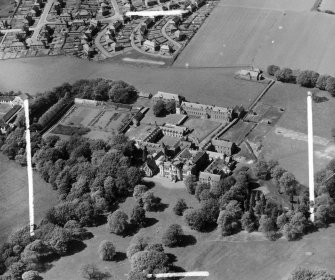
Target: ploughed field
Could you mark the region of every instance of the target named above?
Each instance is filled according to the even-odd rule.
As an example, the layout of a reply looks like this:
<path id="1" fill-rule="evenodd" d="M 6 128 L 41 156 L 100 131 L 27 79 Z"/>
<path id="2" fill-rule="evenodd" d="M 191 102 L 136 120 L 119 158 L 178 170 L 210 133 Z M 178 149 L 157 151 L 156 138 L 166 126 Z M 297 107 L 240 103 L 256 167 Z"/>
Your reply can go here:
<path id="1" fill-rule="evenodd" d="M 28 197 L 27 173 L 26 168 L 21 167 L 13 161 L 10 161 L 0 152 L 0 213 L 1 211 L 0 220 L 0 244 L 7 240 L 8 235 L 17 229 L 25 225 L 29 225 Z M 46 211 L 51 207 L 57 203 L 57 195 L 56 191 L 52 190 L 51 186 L 44 181 L 38 174 L 34 173 L 34 178 L 35 218 L 37 224 L 45 215 Z"/>
<path id="2" fill-rule="evenodd" d="M 270 0 L 223 0 L 214 10 L 211 15 L 177 59 L 174 65 L 179 67 L 187 64 L 191 67 L 218 67 L 251 65 L 265 69 L 270 64 L 276 64 L 282 67 L 289 67 L 302 70 L 309 69 L 334 75 L 333 64 L 335 57 L 334 48 L 335 26 L 334 15 L 310 11 L 315 1 L 292 1 L 284 0 L 280 1 Z"/>

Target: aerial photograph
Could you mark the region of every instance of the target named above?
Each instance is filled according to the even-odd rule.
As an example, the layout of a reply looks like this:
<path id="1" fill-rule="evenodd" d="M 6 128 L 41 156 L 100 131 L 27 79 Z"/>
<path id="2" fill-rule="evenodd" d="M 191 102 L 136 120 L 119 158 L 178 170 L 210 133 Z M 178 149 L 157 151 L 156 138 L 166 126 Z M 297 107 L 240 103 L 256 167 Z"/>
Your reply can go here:
<path id="1" fill-rule="evenodd" d="M 335 0 L 0 0 L 0 280 L 145 280 L 150 279 L 183 280 L 335 280 Z"/>

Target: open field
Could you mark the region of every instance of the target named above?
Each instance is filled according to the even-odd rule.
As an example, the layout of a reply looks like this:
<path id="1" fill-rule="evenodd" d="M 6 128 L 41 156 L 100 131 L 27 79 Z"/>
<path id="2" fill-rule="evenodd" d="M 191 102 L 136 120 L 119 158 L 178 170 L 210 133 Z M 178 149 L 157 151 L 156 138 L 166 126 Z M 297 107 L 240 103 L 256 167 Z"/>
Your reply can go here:
<path id="1" fill-rule="evenodd" d="M 0 213 L 1 211 L 0 220 L 0 239 L 1 243 L 6 240 L 6 239 L 11 232 L 16 229 L 29 224 L 28 205 L 28 197 L 27 174 L 26 168 L 21 167 L 14 162 L 9 160 L 0 152 Z M 35 218 L 37 223 L 44 216 L 46 211 L 51 207 L 57 203 L 57 195 L 55 191 L 53 191 L 50 185 L 46 183 L 34 172 L 35 213 Z"/>
<path id="2" fill-rule="evenodd" d="M 295 1 L 289 0 L 222 0 L 220 4 L 227 5 L 246 7 L 253 8 L 266 9 L 286 11 L 309 11 L 312 7 L 315 1 L 313 0 L 293 0 Z"/>
<path id="3" fill-rule="evenodd" d="M 255 58 L 255 65 L 264 68 L 270 64 L 276 64 L 283 67 L 292 67 L 290 68 L 305 70 L 305 69 L 318 71 L 323 74 L 326 73 L 331 75 L 335 74 L 332 62 L 335 58 L 334 50 L 335 44 L 335 40 L 331 40 L 335 35 L 335 27 L 334 16 L 329 14 L 313 12 L 305 13 L 287 12 L 276 25 L 277 26 L 264 42 L 262 47 Z M 282 29 L 277 28 L 281 25 Z"/>
<path id="4" fill-rule="evenodd" d="M 11 105 L 5 103 L 1 103 L 0 106 L 0 116 L 5 114 L 10 111 L 12 107 L 11 106 Z"/>
<path id="5" fill-rule="evenodd" d="M 225 239 L 219 239 L 216 231 L 209 233 L 199 233 L 188 228 L 183 222 L 183 218 L 174 215 L 172 209 L 178 198 L 184 198 L 190 207 L 197 207 L 198 203 L 195 198 L 187 193 L 180 182 L 176 184 L 172 183 L 167 179 L 154 178 L 155 182 L 160 182 L 153 190 L 155 194 L 161 197 L 163 202 L 169 206 L 162 212 L 151 212 L 146 214 L 150 218 L 151 226 L 140 231 L 150 236 L 152 242 L 159 242 L 163 231 L 171 223 L 181 224 L 186 235 L 193 235 L 196 239 L 196 244 L 178 248 L 166 249 L 166 251 L 176 256 L 175 265 L 188 271 L 195 270 L 209 271 L 211 277 L 205 278 L 187 278 L 191 280 L 217 280 L 221 279 L 234 280 L 286 280 L 291 271 L 300 266 L 307 267 L 321 267 L 335 273 L 334 261 L 335 249 L 332 245 L 335 239 L 335 226 L 306 236 L 301 241 L 291 242 L 281 239 L 275 242 L 267 241 L 260 233 L 247 234 L 243 232 Z M 81 280 L 78 270 L 82 264 L 91 263 L 96 263 L 102 271 L 109 271 L 117 280 L 126 279 L 124 275 L 129 272 L 130 265 L 124 254 L 132 237 L 123 238 L 109 233 L 104 225 L 99 227 L 89 229 L 95 236 L 91 239 L 84 242 L 87 246 L 84 250 L 69 257 L 64 257 L 53 263 L 51 269 L 42 275 L 44 279 L 52 280 L 65 279 Z M 118 262 L 103 262 L 98 259 L 97 248 L 102 240 L 111 240 L 115 245 L 120 257 Z M 128 198 L 120 207 L 129 215 L 134 202 L 133 198 Z M 312 256 L 307 256 L 306 252 L 312 252 Z"/>
<path id="6" fill-rule="evenodd" d="M 297 85 L 287 84 L 276 82 L 265 95 L 261 100 L 262 103 L 284 108 L 285 112 L 278 122 L 277 125 L 285 128 L 304 133 L 307 133 L 307 89 Z M 320 92 L 321 96 L 325 96 L 330 100 L 320 103 L 313 102 L 313 113 L 314 135 L 330 139 L 331 139 L 331 129 L 335 126 L 332 120 L 335 114 L 335 98 L 331 97 L 327 92 Z"/>
<path id="7" fill-rule="evenodd" d="M 249 65 L 253 64 L 253 60 L 268 32 L 272 27 L 280 18 L 283 13 L 276 11 L 267 10 L 229 6 L 225 6 L 222 1 L 215 9 L 188 45 L 178 57 L 174 65 L 177 66 L 184 66 L 187 62 L 190 67 L 200 67 L 209 66 L 213 67 L 226 66 L 230 66 Z"/>
<path id="8" fill-rule="evenodd" d="M 10 11 L 14 11 L 15 7 L 14 5 L 15 1 L 7 0 L 0 0 L 0 16 L 6 17 L 8 16 Z"/>
<path id="9" fill-rule="evenodd" d="M 241 80 L 233 79 L 234 73 L 237 69 L 200 69 L 145 67 L 140 67 L 125 65 L 105 63 L 101 64 L 69 57 L 46 57 L 42 58 L 36 58 L 0 61 L 0 90 L 23 90 L 34 95 L 38 92 L 44 91 L 61 84 L 65 82 L 73 82 L 79 79 L 90 79 L 99 77 L 116 80 L 123 80 L 133 85 L 139 90 L 155 93 L 159 91 L 178 93 L 184 96 L 189 100 L 206 104 L 215 104 L 218 106 L 229 106 L 242 105 L 246 106 L 252 102 L 265 87 L 266 85 L 259 83 L 255 83 Z"/>
<path id="10" fill-rule="evenodd" d="M 322 0 L 320 7 L 321 12 L 322 11 L 326 11 L 326 10 L 335 12 L 335 5 L 334 1 L 330 0 Z"/>

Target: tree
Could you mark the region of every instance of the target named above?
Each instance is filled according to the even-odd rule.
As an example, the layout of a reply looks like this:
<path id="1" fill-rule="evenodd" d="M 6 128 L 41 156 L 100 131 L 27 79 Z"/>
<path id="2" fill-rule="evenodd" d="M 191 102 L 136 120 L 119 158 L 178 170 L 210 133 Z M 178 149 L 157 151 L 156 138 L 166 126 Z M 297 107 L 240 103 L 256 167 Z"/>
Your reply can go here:
<path id="1" fill-rule="evenodd" d="M 165 115 L 166 113 L 166 109 L 164 101 L 160 100 L 158 100 L 153 107 L 153 111 L 155 116 L 157 117 L 161 117 Z"/>
<path id="2" fill-rule="evenodd" d="M 289 223 L 289 220 L 286 214 L 287 213 L 282 213 L 281 215 L 277 217 L 276 223 L 278 228 L 281 230 L 283 230 L 284 226 L 288 223 Z"/>
<path id="3" fill-rule="evenodd" d="M 204 183 L 198 183 L 196 187 L 195 193 L 195 197 L 196 197 L 198 201 L 201 201 L 200 197 L 202 193 L 204 190 L 208 190 L 209 192 L 210 186 L 208 184 Z"/>
<path id="4" fill-rule="evenodd" d="M 147 274 L 143 272 L 130 271 L 130 274 L 129 272 L 127 280 L 147 280 Z"/>
<path id="5" fill-rule="evenodd" d="M 255 165 L 255 176 L 260 179 L 265 180 L 268 178 L 269 172 L 269 168 L 267 162 L 263 160 L 259 160 Z"/>
<path id="6" fill-rule="evenodd" d="M 202 210 L 204 214 L 205 222 L 209 225 L 214 225 L 216 222 L 218 218 L 220 210 L 219 204 L 218 200 L 213 198 L 209 198 L 209 199 L 201 201 L 201 210 Z"/>
<path id="7" fill-rule="evenodd" d="M 25 272 L 22 275 L 22 280 L 38 280 L 42 279 L 39 275 L 38 271 L 30 270 Z"/>
<path id="8" fill-rule="evenodd" d="M 148 191 L 148 187 L 144 185 L 137 185 L 134 187 L 133 196 L 137 202 L 137 203 L 141 204 L 143 203 L 142 201 L 142 197 L 144 193 Z"/>
<path id="9" fill-rule="evenodd" d="M 145 214 L 145 210 L 139 205 L 135 205 L 132 211 L 132 213 L 130 219 L 130 223 L 137 226 L 139 228 L 144 227 L 145 225 L 145 221 L 146 217 Z"/>
<path id="10" fill-rule="evenodd" d="M 288 68 L 284 68 L 280 70 L 277 70 L 275 73 L 275 78 L 279 81 L 286 83 L 293 82 L 294 78 L 292 69 Z"/>
<path id="11" fill-rule="evenodd" d="M 103 273 L 99 271 L 98 267 L 94 264 L 84 264 L 86 265 L 82 265 L 80 269 L 81 275 L 84 279 L 91 280 L 99 280 L 103 279 L 104 274 Z"/>
<path id="12" fill-rule="evenodd" d="M 27 245 L 21 255 L 21 259 L 26 263 L 37 263 L 42 262 L 47 258 L 53 255 L 54 253 L 53 249 L 46 243 L 41 240 L 37 239 L 38 240 L 35 240 L 31 243 Z"/>
<path id="13" fill-rule="evenodd" d="M 184 214 L 185 221 L 190 228 L 195 230 L 200 231 L 204 230 L 206 223 L 205 214 L 202 209 L 189 209 L 185 211 Z"/>
<path id="14" fill-rule="evenodd" d="M 184 179 L 184 183 L 188 192 L 193 195 L 195 194 L 196 184 L 196 176 L 191 174 L 185 177 L 187 178 Z"/>
<path id="15" fill-rule="evenodd" d="M 241 229 L 241 225 L 240 221 L 236 215 L 232 212 L 227 210 L 221 210 L 217 221 L 219 233 L 223 236 L 227 236 L 236 233 Z"/>
<path id="16" fill-rule="evenodd" d="M 163 273 L 168 271 L 169 267 L 169 259 L 167 255 L 163 252 L 152 251 L 148 251 L 144 251 L 138 252 L 134 254 L 131 258 L 130 262 L 131 266 L 131 269 L 136 272 L 155 273 L 159 273 L 159 272 Z"/>
<path id="17" fill-rule="evenodd" d="M 267 68 L 267 72 L 270 76 L 274 76 L 277 71 L 280 70 L 280 67 L 279 67 L 275 65 L 269 65 Z"/>
<path id="18" fill-rule="evenodd" d="M 98 249 L 98 253 L 101 260 L 110 261 L 115 257 L 116 253 L 115 247 L 111 241 L 109 241 L 105 240 L 101 242 Z"/>
<path id="19" fill-rule="evenodd" d="M 327 91 L 334 96 L 335 94 L 335 78 L 333 77 L 328 77 L 327 81 L 326 79 L 326 83 L 325 90 Z"/>
<path id="20" fill-rule="evenodd" d="M 173 209 L 174 213 L 179 216 L 182 216 L 185 210 L 188 208 L 186 203 L 184 199 L 180 198 L 175 205 Z"/>
<path id="21" fill-rule="evenodd" d="M 143 194 L 142 199 L 144 205 L 144 209 L 147 211 L 155 211 L 158 207 L 160 204 L 161 199 L 157 197 L 155 197 L 152 191 L 148 191 Z"/>
<path id="22" fill-rule="evenodd" d="M 297 182 L 295 177 L 292 173 L 286 172 L 284 172 L 279 181 L 279 183 L 281 187 L 285 192 L 286 194 L 291 196 L 291 198 L 292 198 L 295 192 L 298 182 Z"/>
<path id="23" fill-rule="evenodd" d="M 320 89 L 321 90 L 325 90 L 326 86 L 326 83 L 327 79 L 331 76 L 327 75 L 320 75 L 318 78 L 316 83 L 316 87 Z"/>
<path id="24" fill-rule="evenodd" d="M 180 225 L 176 224 L 171 224 L 164 233 L 162 237 L 162 242 L 164 246 L 171 247 L 175 247 L 181 244 L 184 234 L 182 229 Z"/>
<path id="25" fill-rule="evenodd" d="M 107 219 L 108 220 L 107 224 L 110 231 L 111 232 L 119 235 L 120 234 L 124 233 L 126 231 L 128 224 L 127 219 L 128 221 L 128 217 L 127 214 L 120 210 L 116 210 L 116 211 L 109 215 Z"/>
<path id="26" fill-rule="evenodd" d="M 241 220 L 242 228 L 248 232 L 250 232 L 249 233 L 257 230 L 259 225 L 258 224 L 258 220 L 254 213 L 254 212 L 251 207 L 250 210 L 244 213 L 242 216 Z"/>
<path id="27" fill-rule="evenodd" d="M 311 88 L 315 87 L 317 81 L 320 75 L 316 72 L 314 71 L 310 71 L 306 70 L 300 72 L 297 77 L 297 83 L 302 86 L 305 87 Z"/>
<path id="28" fill-rule="evenodd" d="M 176 113 L 176 104 L 174 100 L 170 101 L 169 101 L 165 104 L 165 108 L 166 112 L 170 113 L 168 114 L 172 114 Z"/>
<path id="29" fill-rule="evenodd" d="M 272 218 L 267 216 L 268 215 L 262 215 L 259 221 L 259 231 L 261 231 L 268 239 L 273 241 L 275 238 L 275 233 L 276 227 L 275 222 Z"/>
<path id="30" fill-rule="evenodd" d="M 277 181 L 279 181 L 281 177 L 286 171 L 285 169 L 278 165 L 274 167 L 271 171 L 271 177 Z"/>

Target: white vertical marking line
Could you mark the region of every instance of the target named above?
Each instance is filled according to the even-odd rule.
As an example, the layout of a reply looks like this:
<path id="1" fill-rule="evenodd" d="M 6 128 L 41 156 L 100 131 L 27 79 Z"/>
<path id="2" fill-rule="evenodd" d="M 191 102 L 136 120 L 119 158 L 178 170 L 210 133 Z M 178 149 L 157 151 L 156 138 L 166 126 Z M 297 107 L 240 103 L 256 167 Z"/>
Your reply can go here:
<path id="1" fill-rule="evenodd" d="M 310 211 L 311 215 L 310 217 L 312 222 L 314 222 L 314 198 L 315 200 L 314 193 L 314 171 L 313 150 L 313 128 L 312 107 L 312 94 L 309 90 L 307 93 L 307 103 L 308 133 L 308 150 L 309 170 L 309 187 L 310 207 Z"/>
<path id="2" fill-rule="evenodd" d="M 162 278 L 179 277 L 199 277 L 203 276 L 207 277 L 209 276 L 209 272 L 207 271 L 192 271 L 194 272 L 190 272 L 172 273 L 167 273 L 149 274 L 146 276 L 149 278 Z"/>
<path id="3" fill-rule="evenodd" d="M 29 195 L 29 210 L 30 230 L 30 235 L 34 237 L 34 203 L 33 182 L 33 174 L 32 170 L 31 151 L 30 132 L 29 111 L 29 102 L 27 98 L 25 101 L 24 99 L 24 106 L 26 125 L 26 144 L 27 164 L 28 181 Z"/>

